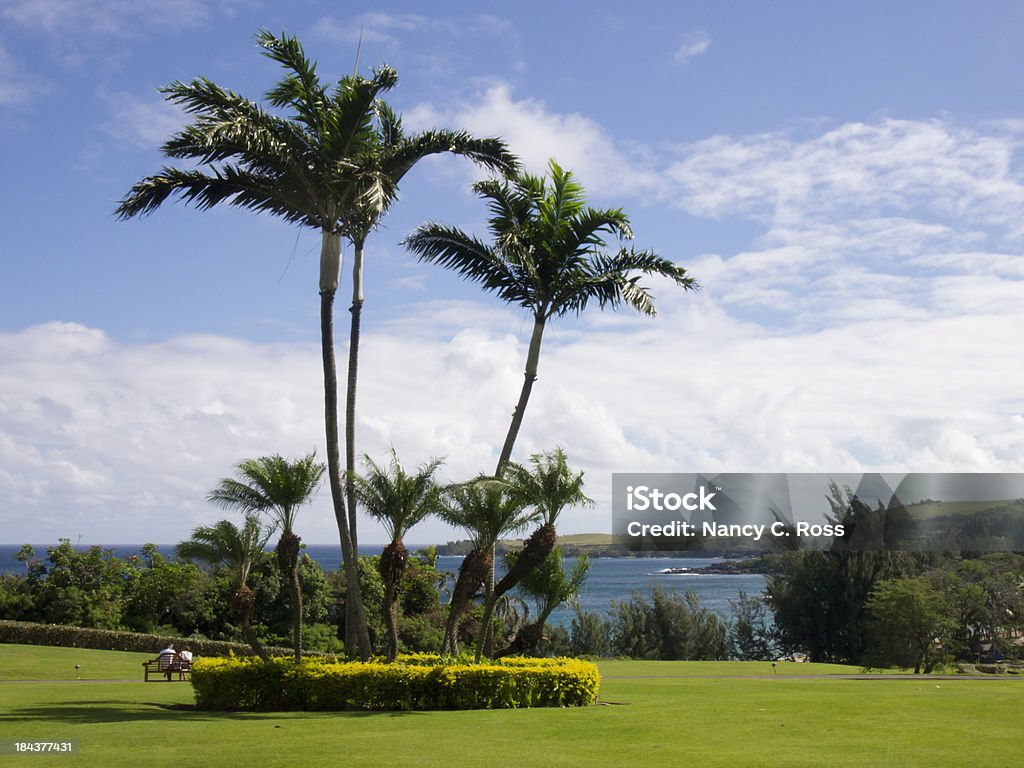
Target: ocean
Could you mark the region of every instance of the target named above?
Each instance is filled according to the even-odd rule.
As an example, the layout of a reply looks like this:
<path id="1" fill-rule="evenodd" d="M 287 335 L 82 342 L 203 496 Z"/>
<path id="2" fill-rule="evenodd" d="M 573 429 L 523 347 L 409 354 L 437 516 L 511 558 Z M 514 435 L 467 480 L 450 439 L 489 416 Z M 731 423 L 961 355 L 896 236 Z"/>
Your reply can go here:
<path id="1" fill-rule="evenodd" d="M 626 600 L 635 592 L 648 595 L 654 586 L 681 593 L 692 591 L 697 594 L 702 605 L 714 611 L 724 618 L 729 618 L 732 612 L 730 601 L 737 599 L 741 591 L 751 596 L 758 595 L 764 590 L 765 576 L 758 574 L 722 575 L 700 574 L 666 574 L 661 571 L 671 568 L 697 568 L 721 562 L 722 558 L 595 558 L 579 600 L 583 610 L 604 612 L 613 600 Z M 340 567 L 341 557 L 340 548 L 335 545 L 308 545 L 304 551 L 326 570 L 335 570 Z M 14 558 L 21 546 L 0 545 L 0 573 L 21 573 L 26 567 Z M 439 570 L 457 573 L 462 557 L 440 557 L 438 563 Z M 138 545 L 111 545 L 103 548 L 114 550 L 115 557 L 127 557 L 140 551 Z M 572 612 L 563 608 L 552 614 L 551 623 L 568 625 Z M 382 546 L 360 546 L 360 555 L 380 555 Z M 159 546 L 159 551 L 166 556 L 173 556 L 173 546 Z M 47 544 L 35 547 L 37 557 L 45 558 Z M 409 550 L 414 553 L 416 548 L 410 545 Z"/>

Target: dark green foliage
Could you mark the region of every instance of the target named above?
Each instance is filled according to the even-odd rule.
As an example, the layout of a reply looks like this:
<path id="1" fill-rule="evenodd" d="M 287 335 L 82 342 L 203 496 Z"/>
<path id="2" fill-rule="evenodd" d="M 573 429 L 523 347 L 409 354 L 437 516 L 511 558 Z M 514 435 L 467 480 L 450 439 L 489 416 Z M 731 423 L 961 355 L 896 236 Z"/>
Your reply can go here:
<path id="1" fill-rule="evenodd" d="M 570 636 L 569 653 L 574 656 L 590 656 L 600 658 L 612 656 L 611 631 L 611 622 L 594 611 L 584 611 L 577 603 L 574 607 L 574 615 L 570 625 Z"/>
<path id="2" fill-rule="evenodd" d="M 900 553 L 870 551 L 846 552 L 815 551 L 782 554 L 777 561 L 778 571 L 767 578 L 766 601 L 771 608 L 783 648 L 787 651 L 807 654 L 811 662 L 860 663 L 867 646 L 867 634 L 865 604 L 877 582 L 914 572 L 915 566 L 909 557 Z"/>
<path id="3" fill-rule="evenodd" d="M 1024 629 L 1024 555 L 1017 553 L 993 553 L 977 559 L 953 559 L 926 573 L 929 580 L 946 598 L 952 628 L 948 638 L 949 648 L 959 659 L 978 662 L 980 658 L 1018 658 L 1024 650 L 1013 641 Z"/>
<path id="4" fill-rule="evenodd" d="M 182 638 L 177 636 L 137 633 L 70 626 L 0 620 L 0 643 L 88 648 L 149 653 L 155 654 L 169 643 L 183 643 Z M 232 654 L 243 656 L 250 654 L 251 650 L 249 644 L 209 640 L 203 638 L 189 637 L 184 641 L 197 656 L 216 657 Z M 273 647 L 266 649 L 274 655 L 291 655 L 291 648 Z"/>
<path id="5" fill-rule="evenodd" d="M 729 636 L 735 658 L 742 661 L 765 661 L 777 658 L 780 654 L 776 638 L 777 634 L 768 609 L 763 598 L 759 596 L 752 597 L 741 591 L 736 600 L 730 600 L 733 615 L 729 630 Z"/>
<path id="6" fill-rule="evenodd" d="M 610 612 L 610 637 L 612 654 L 634 658 L 676 660 L 717 660 L 730 658 L 727 626 L 714 612 L 700 606 L 698 597 L 692 591 L 682 595 L 656 587 L 651 590 L 650 600 L 635 592 L 629 601 L 612 601 Z"/>

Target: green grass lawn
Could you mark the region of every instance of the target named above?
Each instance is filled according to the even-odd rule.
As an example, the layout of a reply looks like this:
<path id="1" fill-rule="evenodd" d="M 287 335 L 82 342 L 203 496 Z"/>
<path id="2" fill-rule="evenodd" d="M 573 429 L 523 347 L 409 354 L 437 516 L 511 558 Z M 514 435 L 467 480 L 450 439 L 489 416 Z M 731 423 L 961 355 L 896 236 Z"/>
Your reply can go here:
<path id="1" fill-rule="evenodd" d="M 1024 680 L 983 678 L 936 680 L 923 676 L 892 680 L 853 680 L 801 677 L 798 671 L 820 676 L 830 669 L 827 665 L 780 664 L 778 677 L 739 679 L 732 674 L 771 674 L 769 665 L 692 662 L 603 661 L 602 705 L 582 709 L 404 713 L 208 713 L 191 711 L 192 687 L 184 683 L 102 682 L 106 679 L 140 678 L 144 655 L 0 645 L 0 740 L 78 740 L 80 752 L 74 756 L 0 756 L 0 765 L 71 764 L 78 766 L 327 766 L 519 766 L 685 766 L 742 768 L 746 766 L 1004 766 L 1018 764 L 1024 743 Z M 91 681 L 18 682 L 22 669 L 36 681 L 76 663 L 96 665 Z M 839 673 L 858 672 L 856 668 L 838 668 Z"/>

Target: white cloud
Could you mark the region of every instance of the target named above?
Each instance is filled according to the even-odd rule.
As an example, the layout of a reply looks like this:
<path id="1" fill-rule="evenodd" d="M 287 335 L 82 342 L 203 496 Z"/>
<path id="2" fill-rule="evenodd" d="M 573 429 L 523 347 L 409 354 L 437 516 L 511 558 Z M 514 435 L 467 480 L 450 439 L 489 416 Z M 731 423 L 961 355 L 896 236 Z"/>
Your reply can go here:
<path id="1" fill-rule="evenodd" d="M 550 158 L 555 158 L 563 168 L 571 169 L 583 182 L 590 194 L 647 195 L 664 188 L 663 180 L 654 172 L 644 167 L 643 158 L 617 143 L 607 131 L 593 119 L 578 113 L 563 114 L 550 111 L 544 101 L 514 98 L 510 86 L 499 82 L 487 88 L 483 93 L 452 108 L 442 109 L 430 104 L 422 104 L 405 112 L 405 120 L 411 129 L 424 129 L 439 125 L 466 129 L 480 136 L 502 136 L 531 172 L 544 172 Z"/>
<path id="2" fill-rule="evenodd" d="M 141 149 L 152 150 L 160 146 L 174 133 L 181 129 L 187 121 L 187 116 L 176 106 L 168 102 L 157 94 L 147 99 L 124 93 L 116 93 L 104 97 L 112 113 L 111 119 L 103 124 L 103 129 L 113 137 L 128 142 Z"/>
<path id="3" fill-rule="evenodd" d="M 1024 319 L 1021 302 L 969 302 L 924 316 L 838 317 L 830 328 L 776 334 L 729 316 L 713 298 L 660 291 L 661 316 L 614 324 L 566 321 L 551 327 L 516 455 L 563 445 L 574 463 L 585 469 L 597 510 L 570 513 L 564 530 L 607 530 L 612 471 L 1024 471 L 1019 365 L 1024 345 L 1017 331 Z M 322 445 L 322 396 L 318 345 L 258 344 L 214 336 L 183 337 L 159 343 L 125 344 L 80 325 L 54 323 L 0 336 L 0 496 L 6 500 L 0 518 L 9 540 L 49 540 L 81 533 L 98 541 L 177 541 L 193 527 L 222 515 L 204 503 L 204 494 L 241 458 L 275 451 L 294 456 Z M 526 335 L 520 314 L 488 303 L 446 302 L 422 304 L 363 336 L 359 434 L 361 449 L 378 456 L 392 443 L 407 463 L 447 455 L 446 476 L 455 480 L 491 468 L 522 380 Z M 332 542 L 334 534 L 328 494 L 303 513 L 301 532 L 308 541 Z M 435 523 L 420 530 L 414 539 L 445 539 L 450 533 Z M 946 287 L 940 279 L 933 289 L 972 294 L 986 286 Z M 383 534 L 366 522 L 363 541 L 382 540 Z"/>
<path id="4" fill-rule="evenodd" d="M 697 30 L 684 35 L 679 46 L 674 53 L 673 60 L 676 64 L 684 65 L 694 58 L 706 52 L 711 46 L 712 41 L 709 35 L 703 30 Z"/>

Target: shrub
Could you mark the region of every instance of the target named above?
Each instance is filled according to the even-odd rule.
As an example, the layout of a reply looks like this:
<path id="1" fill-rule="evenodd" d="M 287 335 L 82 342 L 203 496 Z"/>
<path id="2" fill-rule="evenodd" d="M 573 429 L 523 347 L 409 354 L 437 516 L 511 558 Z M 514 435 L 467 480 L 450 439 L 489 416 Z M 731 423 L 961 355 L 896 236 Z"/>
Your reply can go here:
<path id="1" fill-rule="evenodd" d="M 727 625 L 713 612 L 700 606 L 698 596 L 693 591 L 682 595 L 654 587 L 649 602 L 640 594 L 634 593 L 629 601 L 612 601 L 610 622 L 611 648 L 614 653 L 632 658 L 674 660 L 715 660 L 729 658 Z"/>
<path id="2" fill-rule="evenodd" d="M 198 659 L 193 667 L 192 679 L 198 709 L 229 710 L 393 710 L 474 709 L 588 705 L 595 703 L 600 679 L 597 669 L 592 663 L 571 659 L 538 659 L 508 658 L 491 664 L 473 665 L 442 659 L 430 653 L 401 656 L 396 664 L 308 660 L 298 664 L 288 658 L 275 658 L 265 662 L 257 658 Z"/>
<path id="3" fill-rule="evenodd" d="M 187 644 L 197 656 L 226 656 L 230 654 L 247 655 L 252 652 L 247 644 L 208 640 L 199 638 L 146 634 L 58 625 L 52 625 L 0 620 L 0 643 L 71 647 L 154 653 L 165 647 L 168 643 Z M 293 652 L 288 648 L 267 648 L 273 655 L 287 655 Z"/>

